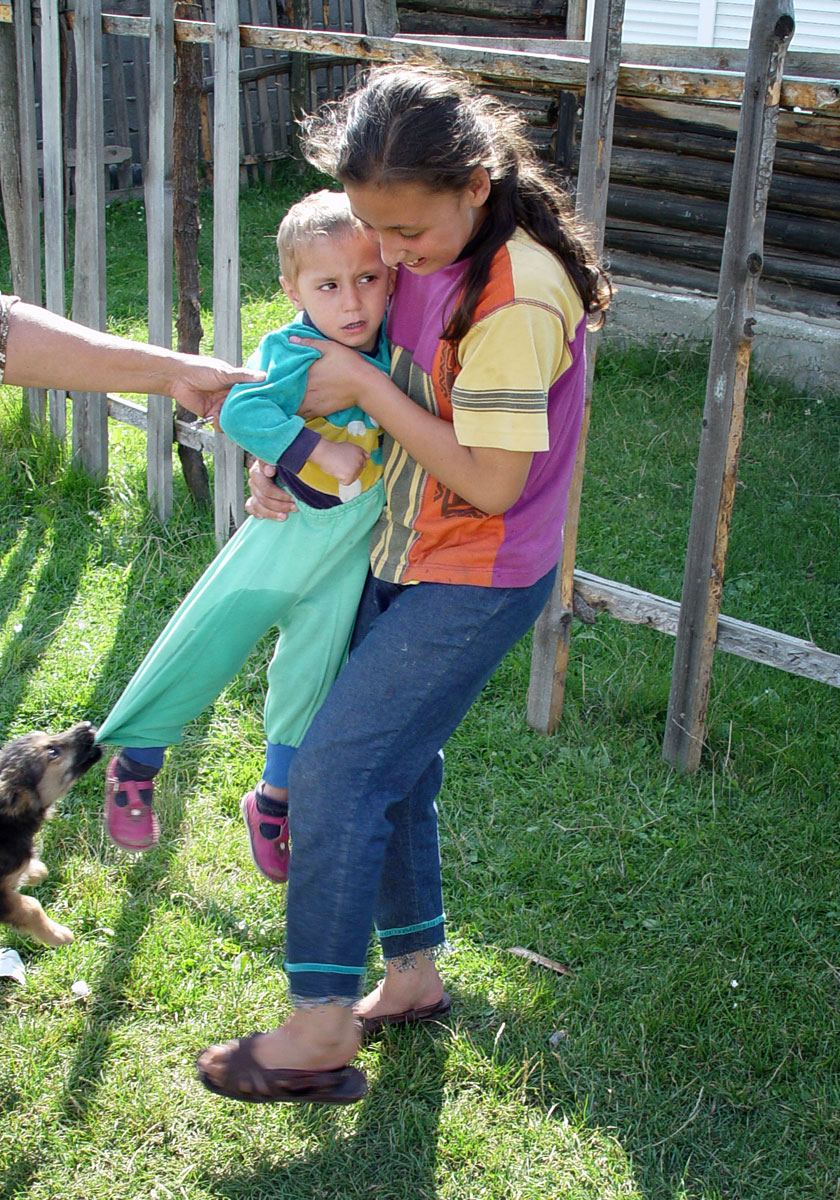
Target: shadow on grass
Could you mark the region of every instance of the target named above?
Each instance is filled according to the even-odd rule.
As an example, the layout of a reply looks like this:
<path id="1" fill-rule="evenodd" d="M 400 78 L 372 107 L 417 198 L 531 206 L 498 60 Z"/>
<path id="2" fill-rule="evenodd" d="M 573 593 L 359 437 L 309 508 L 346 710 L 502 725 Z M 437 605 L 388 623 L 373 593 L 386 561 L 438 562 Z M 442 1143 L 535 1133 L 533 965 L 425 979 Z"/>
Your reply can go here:
<path id="1" fill-rule="evenodd" d="M 115 1028 L 131 1016 L 124 1004 L 126 985 L 134 962 L 135 948 L 153 912 L 158 898 L 165 899 L 165 893 L 159 886 L 168 874 L 177 843 L 176 835 L 135 862 L 124 879 L 126 898 L 114 930 L 110 952 L 102 963 L 97 978 L 91 982 L 91 993 L 95 998 L 87 1009 L 85 1024 L 56 1103 L 57 1124 L 79 1125 L 86 1122 L 89 1109 L 94 1102 L 104 1075 Z M 28 1149 L 0 1171 L 0 1196 L 24 1196 L 43 1165 Z M 2 1098 L 2 1109 L 9 1112 L 19 1107 L 19 1095 L 12 1093 Z M 179 814 L 172 814 L 180 827 L 183 816 L 183 807 Z"/>
<path id="2" fill-rule="evenodd" d="M 434 1200 L 438 1193 L 436 1184 L 440 1118 L 444 1097 L 444 1080 L 449 1047 L 445 1029 L 421 1029 L 388 1034 L 380 1044 L 379 1069 L 366 1098 L 352 1110 L 352 1128 L 328 1108 L 281 1106 L 285 1119 L 297 1126 L 294 1137 L 307 1139 L 307 1149 L 290 1160 L 283 1153 L 283 1123 L 278 1121 L 277 1136 L 251 1169 L 202 1177 L 209 1192 L 227 1200 L 248 1200 L 256 1196 L 281 1200 L 299 1200 L 303 1197 L 346 1200 L 374 1196 L 382 1200 Z"/>
<path id="3" fill-rule="evenodd" d="M 88 1109 L 94 1101 L 103 1077 L 115 1027 L 132 1017 L 124 1002 L 137 948 L 144 931 L 152 921 L 156 905 L 168 901 L 168 890 L 162 886 L 171 873 L 171 865 L 178 852 L 179 838 L 185 815 L 184 802 L 175 796 L 168 805 L 167 827 L 160 843 L 153 849 L 134 858 L 122 882 L 124 897 L 118 920 L 114 924 L 109 953 L 102 962 L 97 978 L 91 982 L 91 995 L 95 998 L 87 1009 L 84 1029 L 80 1037 L 73 1061 L 69 1067 L 58 1106 L 61 1116 L 71 1124 L 86 1121 Z"/>
<path id="4" fill-rule="evenodd" d="M 153 849 L 135 858 L 123 880 L 124 898 L 119 918 L 114 927 L 110 951 L 101 966 L 98 979 L 91 984 L 91 992 L 95 999 L 88 1009 L 86 1023 L 72 1064 L 67 1073 L 63 1096 L 59 1103 L 62 1114 L 70 1122 L 83 1122 L 99 1087 L 108 1056 L 115 1026 L 128 1019 L 124 999 L 139 940 L 152 920 L 156 906 L 169 900 L 168 890 L 162 886 L 171 872 L 171 866 L 177 854 L 185 815 L 185 801 L 174 790 L 168 792 L 165 826 L 161 842 Z M 91 701 L 91 713 L 108 709 L 111 686 L 106 684 L 113 671 L 125 673 L 124 637 L 137 641 L 136 615 L 128 605 L 122 612 L 109 655 L 99 664 L 97 687 Z M 132 565 L 126 596 L 135 595 L 135 581 L 141 579 L 147 568 L 145 557 L 140 555 Z M 133 666 L 138 666 L 149 646 L 139 646 Z M 147 641 L 151 644 L 157 633 L 151 628 Z M 158 623 L 162 626 L 166 617 L 162 615 Z"/>
<path id="5" fill-rule="evenodd" d="M 102 963 L 98 976 L 91 984 L 91 994 L 95 998 L 87 1009 L 84 1029 L 79 1039 L 74 1058 L 68 1069 L 62 1095 L 57 1102 L 61 1117 L 69 1123 L 83 1123 L 101 1085 L 115 1027 L 130 1018 L 130 1012 L 124 1005 L 127 983 L 131 973 L 137 946 L 144 930 L 152 918 L 156 904 L 166 899 L 166 892 L 160 886 L 170 872 L 170 865 L 177 851 L 177 828 L 175 835 L 135 861 L 124 879 L 125 899 L 113 932 L 110 951 Z M 178 822 L 179 829 L 183 818 L 183 807 Z"/>
<path id="6" fill-rule="evenodd" d="M 30 1185 L 37 1175 L 41 1167 L 40 1160 L 29 1152 L 0 1170 L 0 1196 L 9 1197 L 23 1196 L 27 1192 Z"/>
<path id="7" fill-rule="evenodd" d="M 24 543 L 31 536 L 32 530 L 31 526 L 27 526 L 27 515 L 17 506 L 0 505 L 0 558 L 10 557 L 4 568 L 2 582 L 2 599 L 0 599 L 0 619 L 5 622 L 17 598 L 17 592 L 13 585 L 9 586 L 16 577 L 20 569 L 18 565 L 21 553 L 21 545 L 15 546 L 16 542 Z"/>
<path id="8" fill-rule="evenodd" d="M 6 620 L 17 602 L 22 588 L 30 586 L 32 595 L 15 636 L 0 659 L 0 679 L 3 689 L 3 708 L 9 716 L 15 712 L 29 681 L 47 650 L 52 637 L 61 626 L 74 602 L 85 564 L 88 549 L 94 540 L 90 528 L 81 525 L 75 528 L 74 543 L 77 551 L 71 560 L 60 546 L 54 545 L 49 556 L 33 574 L 33 566 L 41 546 L 44 526 L 32 524 L 28 527 L 6 565 L 0 584 L 4 596 L 0 608 L 0 619 Z M 5 727 L 1 736 L 7 736 Z"/>

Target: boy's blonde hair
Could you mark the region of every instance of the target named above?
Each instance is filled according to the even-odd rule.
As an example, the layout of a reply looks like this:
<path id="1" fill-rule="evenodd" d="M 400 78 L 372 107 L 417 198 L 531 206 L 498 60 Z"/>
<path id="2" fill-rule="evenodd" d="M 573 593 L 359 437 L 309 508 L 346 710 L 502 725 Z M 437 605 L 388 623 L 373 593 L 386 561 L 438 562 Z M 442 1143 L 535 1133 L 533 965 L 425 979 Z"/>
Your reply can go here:
<path id="1" fill-rule="evenodd" d="M 353 215 L 345 193 L 322 190 L 306 196 L 291 207 L 279 225 L 276 241 L 279 258 L 281 276 L 294 285 L 301 266 L 300 255 L 305 246 L 316 238 L 363 232 L 363 227 Z"/>

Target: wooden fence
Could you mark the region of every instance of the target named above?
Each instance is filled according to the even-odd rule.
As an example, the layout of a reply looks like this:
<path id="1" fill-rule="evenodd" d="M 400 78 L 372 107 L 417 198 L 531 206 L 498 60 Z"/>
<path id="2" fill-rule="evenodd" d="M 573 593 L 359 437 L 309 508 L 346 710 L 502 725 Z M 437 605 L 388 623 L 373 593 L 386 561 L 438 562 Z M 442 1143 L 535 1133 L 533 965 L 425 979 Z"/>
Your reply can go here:
<path id="1" fill-rule="evenodd" d="M 141 195 L 149 151 L 150 37 L 129 24 L 129 32 L 104 32 L 101 43 L 105 187 L 108 199 Z M 270 179 L 272 162 L 288 153 L 294 124 L 291 95 L 294 56 L 285 51 L 247 46 L 240 48 L 238 109 L 241 135 L 241 176 L 243 183 L 259 174 Z M 46 17 L 54 20 L 60 51 L 66 203 L 69 208 L 75 204 L 76 114 L 78 83 L 73 45 L 76 4 L 63 2 Z M 315 29 L 362 30 L 362 0 L 295 0 L 299 18 L 293 24 Z M 346 61 L 321 58 L 307 62 L 295 85 L 301 88 L 301 100 L 309 108 L 344 88 L 353 69 Z M 214 44 L 203 43 L 202 158 L 209 165 L 213 156 Z M 280 27 L 290 25 L 282 0 L 239 0 L 239 21 L 253 26 Z M 148 17 L 149 8 L 146 0 L 107 0 L 107 12 L 114 17 Z M 41 91 L 41 42 L 35 38 L 32 59 L 37 109 Z M 200 0 L 201 19 L 213 22 L 214 0 Z"/>
<path id="2" fill-rule="evenodd" d="M 606 253 L 614 276 L 660 287 L 681 287 L 714 296 L 721 262 L 739 109 L 726 103 L 682 101 L 618 94 L 605 233 Z M 778 311 L 794 311 L 825 319 L 840 318 L 840 213 L 835 198 L 840 182 L 840 125 L 808 110 L 781 110 L 779 117 L 773 179 L 765 224 L 763 269 L 759 283 L 759 302 Z M 274 161 L 294 150 L 294 111 L 311 108 L 344 89 L 357 64 L 345 57 L 315 56 L 250 45 L 240 47 L 240 181 L 271 177 Z M 588 45 L 570 40 L 581 21 L 584 4 L 557 0 L 397 0 L 396 13 L 403 36 L 459 42 L 463 47 L 588 56 Z M 110 31 L 102 39 L 103 116 L 106 198 L 142 193 L 148 155 L 149 38 Z M 541 155 L 573 182 L 579 161 L 580 95 L 565 89 L 532 90 L 524 80 L 505 80 L 493 89 L 527 117 L 532 140 Z M 253 27 L 297 27 L 359 33 L 365 29 L 362 0 L 239 0 L 239 20 Z M 625 46 L 624 61 L 661 67 L 744 72 L 747 51 L 717 48 Z M 58 16 L 64 120 L 65 204 L 75 204 L 75 58 L 72 46 L 73 0 L 61 0 Z M 214 45 L 196 46 L 203 60 L 201 159 L 207 176 L 213 168 Z M 786 54 L 786 75 L 830 79 L 840 74 L 839 56 L 813 53 Z M 146 0 L 107 0 L 106 7 L 115 17 L 146 14 Z M 193 18 L 213 21 L 213 0 L 191 1 Z M 37 102 L 41 89 L 40 40 L 35 38 L 32 62 Z"/>
<path id="3" fill-rule="evenodd" d="M 100 0 L 78 0 L 74 36 L 79 75 L 76 138 L 77 225 L 73 313 L 92 325 L 103 323 L 105 290 L 101 43 L 103 33 L 148 38 L 153 86 L 149 106 L 149 154 L 145 190 L 149 239 L 150 327 L 153 338 L 166 345 L 172 329 L 166 275 L 171 258 L 171 59 L 175 39 L 214 47 L 213 205 L 227 217 L 214 223 L 214 353 L 233 361 L 241 360 L 238 247 L 240 46 L 324 57 L 333 60 L 442 62 L 463 70 L 487 87 L 521 85 L 531 92 L 566 90 L 585 97 L 577 202 L 603 239 L 616 95 L 667 101 L 740 105 L 740 121 L 684 585 L 680 604 L 573 571 L 585 445 L 584 431 L 566 528 L 565 551 L 553 596 L 537 626 L 529 694 L 529 721 L 547 733 L 556 727 L 562 702 L 571 621 L 576 604 L 676 634 L 676 656 L 664 749 L 666 759 L 683 769 L 695 768 L 701 752 L 714 647 L 840 687 L 840 657 L 806 642 L 718 615 L 734 492 L 757 280 L 761 274 L 764 224 L 779 110 L 807 109 L 834 123 L 840 119 L 840 87 L 833 81 L 784 75 L 785 50 L 794 26 L 785 0 L 757 0 L 750 52 L 743 71 L 621 63 L 622 0 L 597 0 L 592 44 L 573 55 L 423 40 L 239 25 L 239 0 L 217 0 L 215 22 L 173 21 L 173 0 L 152 0 L 150 18 L 101 14 Z M 149 492 L 162 519 L 169 515 L 171 500 L 172 405 L 167 399 L 150 397 L 148 413 L 115 398 L 74 395 L 74 449 L 89 471 L 107 471 L 107 415 L 148 426 Z M 47 87 L 42 99 L 45 253 L 48 305 L 64 311 L 62 221 L 59 89 Z M 215 451 L 216 530 L 221 542 L 242 518 L 243 472 L 241 452 L 221 436 L 176 426 L 177 440 Z M 56 0 L 43 0 L 40 40 L 44 78 L 55 79 L 57 71 Z M 34 96 L 31 80 L 21 68 L 21 162 L 34 162 Z M 28 6 L 21 0 L 13 12 L 21 62 L 32 55 Z M 24 184 L 28 239 L 38 245 L 37 173 Z M 590 338 L 588 409 L 596 343 Z M 11 11 L 0 3 L 0 21 L 13 19 Z M 40 283 L 30 279 L 31 294 L 40 294 Z"/>

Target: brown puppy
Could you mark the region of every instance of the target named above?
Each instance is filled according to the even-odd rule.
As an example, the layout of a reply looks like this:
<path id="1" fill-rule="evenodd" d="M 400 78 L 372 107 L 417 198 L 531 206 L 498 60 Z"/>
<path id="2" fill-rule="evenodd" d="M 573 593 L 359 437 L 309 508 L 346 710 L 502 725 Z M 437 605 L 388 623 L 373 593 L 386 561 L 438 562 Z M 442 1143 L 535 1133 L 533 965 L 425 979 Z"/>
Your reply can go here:
<path id="1" fill-rule="evenodd" d="M 0 751 L 0 920 L 48 945 L 57 946 L 74 940 L 70 930 L 50 920 L 35 898 L 18 894 L 16 889 L 24 881 L 35 883 L 47 877 L 47 868 L 34 854 L 34 839 L 53 806 L 67 793 L 74 782 L 101 757 L 101 748 L 94 742 L 95 730 L 89 723 L 83 722 L 58 735 L 34 732 L 13 740 Z"/>

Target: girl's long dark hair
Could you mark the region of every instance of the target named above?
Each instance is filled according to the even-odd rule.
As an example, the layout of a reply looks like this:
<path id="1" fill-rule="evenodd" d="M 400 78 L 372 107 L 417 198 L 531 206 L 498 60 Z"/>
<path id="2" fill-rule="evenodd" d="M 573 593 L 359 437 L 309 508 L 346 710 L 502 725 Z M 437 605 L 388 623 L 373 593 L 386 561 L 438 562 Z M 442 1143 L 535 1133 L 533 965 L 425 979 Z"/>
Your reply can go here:
<path id="1" fill-rule="evenodd" d="M 458 302 L 442 336 L 458 342 L 469 329 L 477 301 L 487 281 L 492 258 L 519 226 L 554 254 L 565 267 L 595 328 L 602 323 L 613 292 L 596 257 L 589 232 L 575 217 L 571 200 L 548 176 L 523 133 L 523 123 L 516 113 L 471 86 L 464 78 L 429 67 L 396 66 L 373 69 L 363 83 L 342 100 L 327 105 L 304 122 L 302 146 L 308 160 L 343 183 L 384 185 L 390 182 L 416 182 L 434 191 L 463 191 L 476 167 L 486 167 L 491 181 L 485 219 L 474 244 Z"/>

